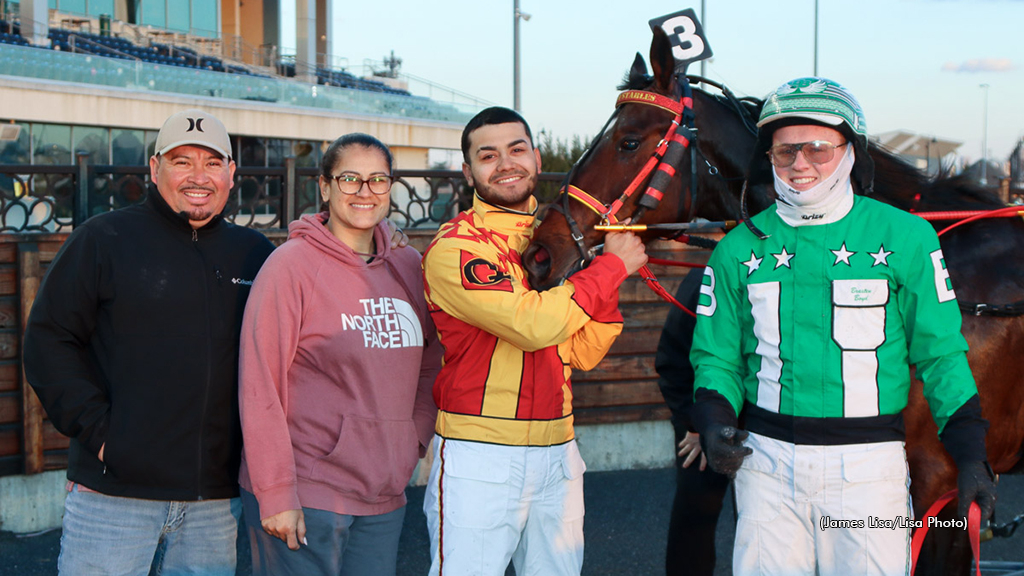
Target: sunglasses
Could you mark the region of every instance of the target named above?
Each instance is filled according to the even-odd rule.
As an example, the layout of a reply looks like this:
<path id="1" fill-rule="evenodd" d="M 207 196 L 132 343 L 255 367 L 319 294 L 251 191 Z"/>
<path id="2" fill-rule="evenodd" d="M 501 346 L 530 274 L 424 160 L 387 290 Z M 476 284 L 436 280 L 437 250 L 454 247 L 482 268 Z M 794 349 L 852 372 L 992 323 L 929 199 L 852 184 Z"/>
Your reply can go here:
<path id="1" fill-rule="evenodd" d="M 334 181 L 338 189 L 342 194 L 351 195 L 357 194 L 365 183 L 373 194 L 378 195 L 382 195 L 388 193 L 392 185 L 393 180 L 391 176 L 387 176 L 379 175 L 364 179 L 352 174 L 344 174 L 336 176 L 327 176 L 326 178 Z"/>
<path id="2" fill-rule="evenodd" d="M 848 142 L 837 145 L 827 141 L 817 140 L 809 142 L 789 144 L 780 144 L 772 146 L 767 153 L 772 164 L 780 168 L 785 168 L 794 164 L 798 154 L 802 151 L 806 160 L 813 164 L 825 164 L 834 158 L 836 148 L 845 146 Z"/>

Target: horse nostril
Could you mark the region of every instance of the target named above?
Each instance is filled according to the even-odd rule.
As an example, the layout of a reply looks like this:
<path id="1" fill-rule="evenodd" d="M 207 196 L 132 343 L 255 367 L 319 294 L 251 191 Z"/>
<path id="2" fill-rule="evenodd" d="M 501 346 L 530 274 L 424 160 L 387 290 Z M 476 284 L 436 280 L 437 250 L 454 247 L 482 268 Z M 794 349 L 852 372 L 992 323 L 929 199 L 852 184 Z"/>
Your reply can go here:
<path id="1" fill-rule="evenodd" d="M 524 254 L 523 262 L 531 282 L 536 282 L 545 280 L 550 273 L 551 267 L 551 260 L 549 251 L 543 245 L 535 244 L 528 248 Z"/>

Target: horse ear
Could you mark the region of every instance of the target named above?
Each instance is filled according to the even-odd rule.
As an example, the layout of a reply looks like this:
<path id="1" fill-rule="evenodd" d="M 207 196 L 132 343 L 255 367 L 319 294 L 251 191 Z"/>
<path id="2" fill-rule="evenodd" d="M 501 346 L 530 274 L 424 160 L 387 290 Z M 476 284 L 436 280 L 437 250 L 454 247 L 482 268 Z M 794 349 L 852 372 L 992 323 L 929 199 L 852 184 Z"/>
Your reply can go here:
<path id="1" fill-rule="evenodd" d="M 650 60 L 655 80 L 658 87 L 663 93 L 672 94 L 675 86 L 674 78 L 675 60 L 672 54 L 672 48 L 667 35 L 662 28 L 659 26 L 654 28 L 652 43 L 650 49 Z"/>
<path id="2" fill-rule="evenodd" d="M 647 75 L 647 69 L 646 64 L 641 54 L 637 51 L 636 56 L 628 75 L 628 80 L 631 82 L 645 78 Z"/>

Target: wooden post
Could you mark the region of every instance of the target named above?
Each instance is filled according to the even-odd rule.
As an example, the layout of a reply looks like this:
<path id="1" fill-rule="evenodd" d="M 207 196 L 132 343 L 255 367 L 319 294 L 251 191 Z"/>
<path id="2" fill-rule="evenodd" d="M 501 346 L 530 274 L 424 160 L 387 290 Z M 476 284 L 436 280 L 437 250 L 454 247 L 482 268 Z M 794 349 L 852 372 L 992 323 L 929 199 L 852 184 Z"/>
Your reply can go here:
<path id="1" fill-rule="evenodd" d="M 43 439 L 43 421 L 46 415 L 34 391 L 28 383 L 22 365 L 21 378 L 23 416 L 23 433 L 25 474 L 34 474 L 42 472 L 44 468 Z M 37 242 L 24 241 L 18 243 L 18 258 L 20 309 L 20 332 L 23 337 L 29 313 L 39 288 L 42 278 L 42 268 L 40 264 L 39 247 Z"/>

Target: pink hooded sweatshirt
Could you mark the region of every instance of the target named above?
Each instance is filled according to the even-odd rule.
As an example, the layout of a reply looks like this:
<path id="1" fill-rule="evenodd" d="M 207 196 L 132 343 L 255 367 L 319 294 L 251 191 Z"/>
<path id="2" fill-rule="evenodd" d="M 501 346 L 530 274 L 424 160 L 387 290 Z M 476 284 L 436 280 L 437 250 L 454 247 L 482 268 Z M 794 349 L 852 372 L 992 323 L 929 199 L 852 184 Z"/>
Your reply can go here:
<path id="1" fill-rule="evenodd" d="M 287 510 L 305 507 L 349 515 L 375 515 L 394 511 L 406 503 L 404 491 L 415 466 L 432 437 L 437 412 L 430 391 L 440 365 L 442 351 L 425 304 L 419 253 L 412 248 L 390 249 L 390 232 L 383 223 L 374 230 L 376 254 L 369 264 L 325 228 L 326 213 L 305 216 L 289 225 L 289 240 L 273 252 L 256 277 L 245 311 L 241 334 L 239 396 L 244 446 L 239 480 L 242 487 L 256 495 L 263 519 Z"/>

